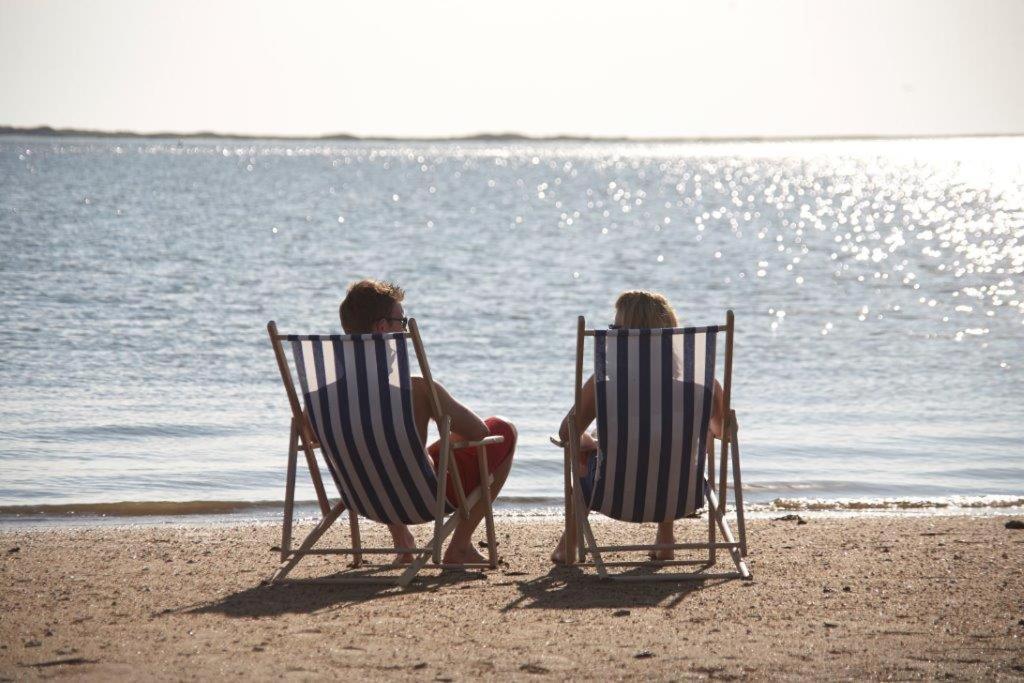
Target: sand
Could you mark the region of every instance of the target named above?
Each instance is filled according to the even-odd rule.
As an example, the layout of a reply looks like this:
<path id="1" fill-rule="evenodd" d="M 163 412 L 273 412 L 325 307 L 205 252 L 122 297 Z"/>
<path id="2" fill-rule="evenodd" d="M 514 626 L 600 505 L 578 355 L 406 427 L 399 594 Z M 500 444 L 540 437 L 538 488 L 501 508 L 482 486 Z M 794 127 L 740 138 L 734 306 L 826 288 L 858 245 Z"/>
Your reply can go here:
<path id="1" fill-rule="evenodd" d="M 476 678 L 693 679 L 700 678 L 865 679 L 1024 679 L 1024 532 L 1005 528 L 1006 517 L 811 517 L 806 524 L 764 519 L 749 522 L 750 564 L 755 579 L 682 584 L 602 583 L 589 570 L 553 568 L 546 558 L 559 533 L 558 521 L 498 520 L 503 563 L 497 571 L 461 573 L 426 570 L 410 589 L 304 584 L 265 588 L 259 584 L 275 567 L 278 529 L 269 525 L 184 527 L 147 526 L 4 530 L 0 534 L 0 678 L 175 679 L 251 678 L 468 680 Z M 646 540 L 654 530 L 603 521 L 594 524 L 602 543 Z M 305 559 L 296 577 L 330 574 L 344 562 L 335 556 Z M 702 522 L 684 521 L 680 529 L 699 536 Z M 364 524 L 364 543 L 381 538 Z"/>

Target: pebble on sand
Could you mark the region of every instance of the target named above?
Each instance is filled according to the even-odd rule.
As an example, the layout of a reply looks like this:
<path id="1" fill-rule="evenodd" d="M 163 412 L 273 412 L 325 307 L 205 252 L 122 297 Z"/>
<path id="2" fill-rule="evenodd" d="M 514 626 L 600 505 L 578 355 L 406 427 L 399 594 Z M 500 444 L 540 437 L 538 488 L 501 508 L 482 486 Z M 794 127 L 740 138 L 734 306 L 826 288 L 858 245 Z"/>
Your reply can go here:
<path id="1" fill-rule="evenodd" d="M 532 663 L 525 663 L 520 666 L 520 671 L 533 674 L 542 674 L 549 673 L 548 669 L 540 665 Z"/>
<path id="2" fill-rule="evenodd" d="M 796 521 L 798 525 L 802 525 L 808 523 L 806 519 L 796 514 L 791 513 L 774 519 L 773 521 Z"/>

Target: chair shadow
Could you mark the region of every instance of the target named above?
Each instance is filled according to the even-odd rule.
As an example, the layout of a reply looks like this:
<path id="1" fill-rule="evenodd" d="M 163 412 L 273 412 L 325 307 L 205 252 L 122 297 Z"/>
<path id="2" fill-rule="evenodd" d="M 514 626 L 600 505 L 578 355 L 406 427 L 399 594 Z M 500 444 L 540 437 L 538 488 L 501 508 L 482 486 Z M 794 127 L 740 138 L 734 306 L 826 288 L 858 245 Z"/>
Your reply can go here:
<path id="1" fill-rule="evenodd" d="M 713 578 L 701 580 L 618 582 L 599 578 L 592 569 L 588 571 L 578 567 L 560 567 L 554 567 L 545 575 L 534 579 L 517 582 L 520 595 L 502 608 L 502 613 L 517 609 L 604 609 L 653 607 L 674 608 L 692 593 L 722 584 L 735 579 Z M 654 576 L 653 571 L 659 566 L 653 565 L 632 568 L 622 572 L 618 576 Z"/>
<path id="2" fill-rule="evenodd" d="M 464 570 L 448 570 L 435 574 L 420 574 L 406 587 L 376 583 L 324 583 L 325 579 L 339 578 L 352 579 L 378 576 L 382 567 L 372 567 L 366 570 L 346 570 L 330 575 L 307 579 L 291 579 L 275 585 L 268 585 L 265 581 L 258 585 L 225 596 L 216 600 L 181 607 L 166 612 L 199 614 L 210 613 L 242 618 L 276 616 L 291 614 L 311 613 L 328 607 L 343 608 L 374 600 L 392 598 L 413 593 L 430 593 L 460 584 L 488 579 L 482 571 Z M 423 571 L 431 571 L 429 566 Z"/>

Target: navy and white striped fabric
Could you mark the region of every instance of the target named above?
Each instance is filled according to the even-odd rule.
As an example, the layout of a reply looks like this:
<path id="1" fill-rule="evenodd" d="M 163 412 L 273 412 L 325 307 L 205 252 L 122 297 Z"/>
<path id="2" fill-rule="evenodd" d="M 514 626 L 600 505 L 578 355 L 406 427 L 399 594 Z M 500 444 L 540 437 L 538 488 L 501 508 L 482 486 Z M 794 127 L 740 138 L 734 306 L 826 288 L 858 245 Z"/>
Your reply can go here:
<path id="1" fill-rule="evenodd" d="M 415 524 L 434 520 L 437 479 L 415 428 L 408 350 L 408 336 L 405 332 L 384 334 L 284 336 L 291 345 L 308 416 L 322 447 L 322 451 L 346 506 L 377 522 Z M 446 512 L 452 511 L 446 502 Z"/>
<path id="2" fill-rule="evenodd" d="M 717 333 L 725 327 L 716 326 L 699 328 L 595 330 L 595 372 L 599 452 L 589 508 L 619 520 L 637 522 L 670 521 L 692 513 L 704 506 L 703 490 L 707 432 L 712 409 Z"/>

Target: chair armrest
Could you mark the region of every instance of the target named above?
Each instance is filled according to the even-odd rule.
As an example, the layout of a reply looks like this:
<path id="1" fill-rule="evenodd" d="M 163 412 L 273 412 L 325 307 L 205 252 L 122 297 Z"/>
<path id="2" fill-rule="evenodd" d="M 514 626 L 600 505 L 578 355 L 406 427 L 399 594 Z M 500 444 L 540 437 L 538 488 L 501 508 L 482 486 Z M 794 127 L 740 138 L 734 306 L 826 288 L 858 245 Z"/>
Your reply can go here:
<path id="1" fill-rule="evenodd" d="M 452 442 L 451 447 L 455 449 L 471 446 L 475 446 L 495 444 L 504 442 L 504 437 L 500 435 L 492 435 L 480 440 L 474 441 L 466 441 Z"/>

